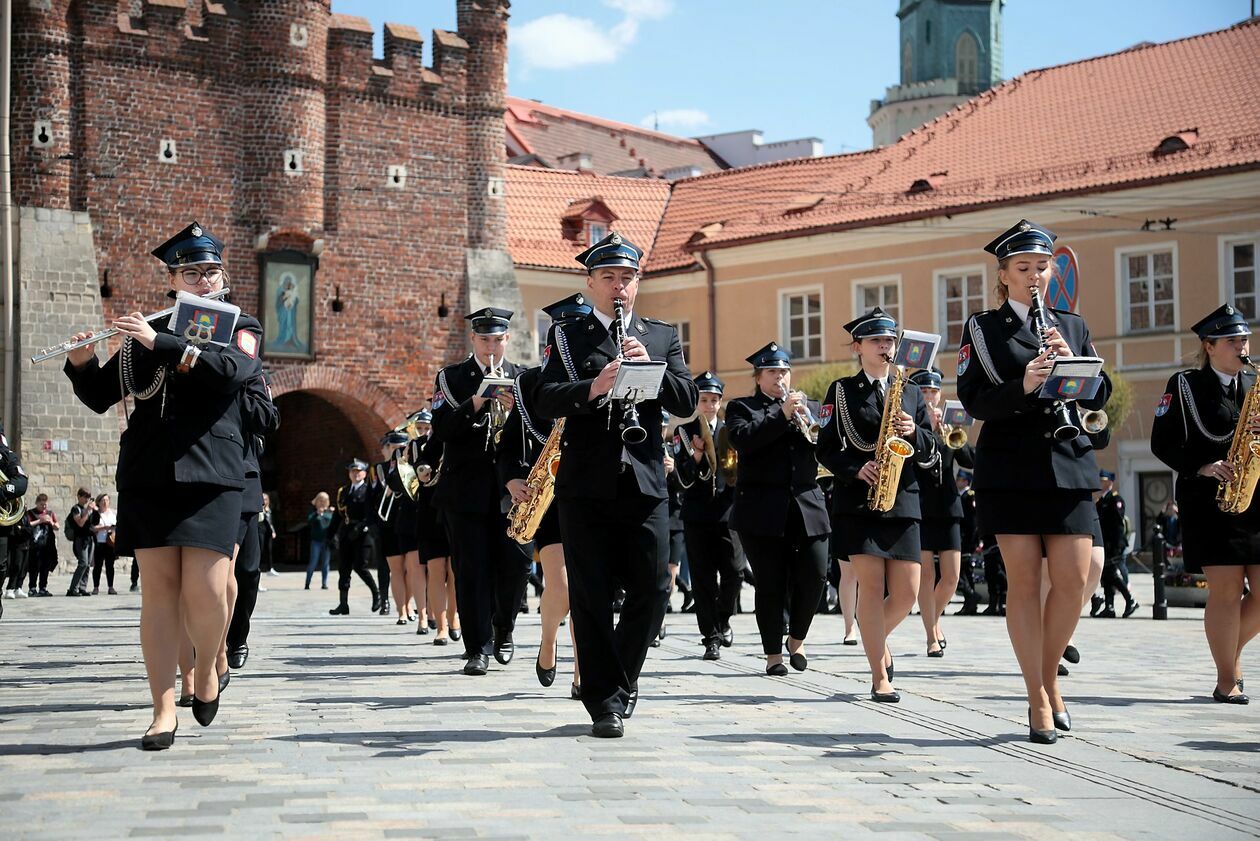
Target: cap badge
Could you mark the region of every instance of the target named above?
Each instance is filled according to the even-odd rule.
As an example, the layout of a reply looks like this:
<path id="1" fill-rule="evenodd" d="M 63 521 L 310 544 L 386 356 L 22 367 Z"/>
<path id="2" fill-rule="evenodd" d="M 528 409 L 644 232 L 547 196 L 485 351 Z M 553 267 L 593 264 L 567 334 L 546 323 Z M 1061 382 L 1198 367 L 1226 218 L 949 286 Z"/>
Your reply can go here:
<path id="1" fill-rule="evenodd" d="M 203 233 L 202 229 L 198 225 L 194 225 L 190 230 L 190 234 L 194 237 L 200 237 Z"/>
<path id="2" fill-rule="evenodd" d="M 584 297 L 580 293 L 575 297 L 576 304 L 580 305 L 584 304 Z"/>
<path id="3" fill-rule="evenodd" d="M 1032 226 L 1029 222 L 1025 221 L 1019 225 L 1019 229 L 1022 233 L 1031 230 Z"/>
<path id="4" fill-rule="evenodd" d="M 615 245 L 622 245 L 622 240 L 619 234 L 614 233 L 610 242 Z"/>
<path id="5" fill-rule="evenodd" d="M 712 372 L 706 371 L 703 375 L 704 378 L 712 378 L 713 376 Z"/>
<path id="6" fill-rule="evenodd" d="M 1234 313 L 1234 308 L 1228 304 L 1225 309 L 1226 314 L 1232 316 Z"/>
<path id="7" fill-rule="evenodd" d="M 487 317 L 491 317 L 492 316 L 492 312 L 490 309 L 486 309 L 483 314 L 483 316 Z"/>

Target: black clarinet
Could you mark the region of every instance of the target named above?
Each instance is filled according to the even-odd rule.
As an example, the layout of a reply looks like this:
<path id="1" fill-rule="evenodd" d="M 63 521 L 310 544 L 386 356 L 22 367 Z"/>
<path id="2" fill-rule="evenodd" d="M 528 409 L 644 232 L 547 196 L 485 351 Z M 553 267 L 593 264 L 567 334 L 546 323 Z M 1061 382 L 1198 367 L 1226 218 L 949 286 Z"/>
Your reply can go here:
<path id="1" fill-rule="evenodd" d="M 625 444 L 636 444 L 646 440 L 647 433 L 640 423 L 636 404 L 633 399 L 620 401 L 623 416 L 621 438 Z M 624 301 L 620 297 L 613 300 L 614 312 L 614 332 L 613 336 L 617 347 L 617 358 L 624 361 L 625 357 L 622 349 L 626 338 L 624 320 Z"/>
<path id="2" fill-rule="evenodd" d="M 1056 399 L 1053 403 L 1053 415 L 1055 428 L 1052 434 L 1056 441 L 1070 441 L 1081 435 L 1082 431 L 1075 421 L 1067 403 Z M 1030 287 L 1032 300 L 1032 310 L 1033 325 L 1041 342 L 1041 352 L 1046 352 L 1050 347 L 1048 335 L 1049 323 L 1040 289 L 1036 284 Z M 1048 357 L 1052 362 L 1057 356 L 1052 351 Z"/>

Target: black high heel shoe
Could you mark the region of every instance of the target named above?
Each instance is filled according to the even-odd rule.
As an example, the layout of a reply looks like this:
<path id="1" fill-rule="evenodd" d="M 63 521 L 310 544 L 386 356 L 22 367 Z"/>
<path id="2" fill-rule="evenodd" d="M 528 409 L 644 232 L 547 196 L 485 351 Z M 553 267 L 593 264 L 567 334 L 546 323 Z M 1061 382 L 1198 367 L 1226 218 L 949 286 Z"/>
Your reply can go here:
<path id="1" fill-rule="evenodd" d="M 930 644 L 927 649 L 927 656 L 931 658 L 942 658 L 944 655 L 944 648 L 940 643 L 940 641 L 935 641 L 938 646 L 937 650 L 932 650 Z"/>
<path id="2" fill-rule="evenodd" d="M 1057 731 L 1053 728 L 1049 730 L 1039 730 L 1034 727 L 1032 723 L 1032 712 L 1030 706 L 1028 711 L 1029 733 L 1029 742 L 1036 744 L 1055 744 L 1058 739 Z"/>
<path id="3" fill-rule="evenodd" d="M 540 684 L 544 687 L 550 687 L 554 682 L 556 676 L 558 660 L 558 643 L 557 643 L 555 656 L 552 667 L 545 669 L 540 665 L 540 659 L 536 659 L 536 673 Z"/>
<path id="4" fill-rule="evenodd" d="M 193 696 L 192 694 L 186 695 L 181 694 L 176 702 L 176 706 L 186 708 L 192 706 Z"/>
<path id="5" fill-rule="evenodd" d="M 449 636 L 451 640 L 458 641 L 461 639 L 462 633 L 462 629 L 458 628 L 449 628 Z"/>
<path id="6" fill-rule="evenodd" d="M 145 751 L 158 751 L 165 750 L 171 747 L 175 738 L 175 734 L 178 728 L 178 722 L 171 731 L 167 731 L 156 733 L 147 733 L 142 736 L 141 745 L 141 749 Z"/>
<path id="7" fill-rule="evenodd" d="M 887 692 L 879 692 L 872 688 L 871 695 L 871 700 L 875 702 L 884 703 L 899 703 L 900 697 L 899 692 L 895 690 Z"/>
<path id="8" fill-rule="evenodd" d="M 205 727 L 210 725 L 214 720 L 217 714 L 219 706 L 219 696 L 212 701 L 206 702 L 201 700 L 194 695 L 192 703 L 192 709 L 194 717 L 201 726 Z"/>
<path id="9" fill-rule="evenodd" d="M 221 694 L 229 685 L 231 674 L 230 669 L 219 676 L 219 693 Z"/>
<path id="10" fill-rule="evenodd" d="M 1071 718 L 1066 706 L 1062 712 L 1052 711 L 1052 719 L 1056 730 L 1067 732 L 1071 732 Z"/>

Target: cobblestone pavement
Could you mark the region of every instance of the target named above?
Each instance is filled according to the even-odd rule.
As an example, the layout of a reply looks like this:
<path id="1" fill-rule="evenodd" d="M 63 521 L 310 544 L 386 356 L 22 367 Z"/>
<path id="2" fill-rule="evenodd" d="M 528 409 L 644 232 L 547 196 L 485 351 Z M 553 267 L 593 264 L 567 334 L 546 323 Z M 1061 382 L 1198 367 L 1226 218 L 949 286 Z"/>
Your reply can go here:
<path id="1" fill-rule="evenodd" d="M 352 593 L 352 617 L 330 618 L 331 592 L 303 592 L 300 573 L 264 579 L 249 664 L 234 676 L 215 724 L 204 730 L 183 710 L 175 748 L 155 755 L 137 750 L 150 715 L 138 643 L 138 595 L 6 601 L 0 632 L 0 811 L 5 838 L 103 838 L 220 835 L 293 838 L 636 837 L 675 832 L 694 838 L 837 837 L 876 832 L 883 838 L 1048 837 L 1065 833 L 1087 838 L 1238 838 L 1260 836 L 1260 706 L 1230 707 L 1209 702 L 1213 680 L 1199 611 L 1172 609 L 1169 622 L 1152 622 L 1145 607 L 1131 620 L 1082 620 L 1076 639 L 1084 658 L 1064 684 L 1076 730 L 1053 747 L 1026 742 L 1025 700 L 1002 621 L 984 617 L 947 619 L 947 657 L 927 659 L 919 617 L 910 617 L 893 637 L 901 705 L 873 705 L 861 647 L 842 647 L 840 617 L 819 616 L 810 640 L 810 671 L 785 678 L 765 678 L 751 614 L 735 618 L 736 642 L 719 663 L 702 662 L 692 615 L 672 614 L 669 637 L 648 659 L 639 708 L 621 741 L 594 740 L 580 704 L 568 699 L 570 652 L 565 638 L 560 675 L 551 689 L 540 688 L 532 672 L 539 628 L 536 614 L 521 618 L 517 660 L 483 678 L 462 677 L 456 646 L 442 648 L 385 618 L 368 616 L 361 584 Z M 1149 605 L 1149 577 L 1134 577 L 1140 600 Z M 1247 662 L 1260 687 L 1255 646 Z"/>

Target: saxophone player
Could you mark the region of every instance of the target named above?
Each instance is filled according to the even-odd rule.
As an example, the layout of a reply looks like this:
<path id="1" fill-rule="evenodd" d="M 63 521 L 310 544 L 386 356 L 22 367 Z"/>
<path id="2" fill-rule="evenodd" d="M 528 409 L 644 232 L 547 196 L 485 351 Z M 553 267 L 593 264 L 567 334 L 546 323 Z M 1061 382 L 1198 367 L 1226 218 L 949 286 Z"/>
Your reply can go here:
<path id="1" fill-rule="evenodd" d="M 872 701 L 896 704 L 901 698 L 892 685 L 895 668 L 886 640 L 915 604 L 920 580 L 920 518 L 919 487 L 915 470 L 907 463 L 900 471 L 891 508 L 886 511 L 871 510 L 869 490 L 883 481 L 878 459 L 892 434 L 913 446 L 913 460 L 931 464 L 939 457 L 926 403 L 918 386 L 905 380 L 891 363 L 896 347 L 897 323 L 889 314 L 877 307 L 845 325 L 862 370 L 832 383 L 823 404 L 818 460 L 835 474 L 831 521 L 839 539 L 833 540 L 833 551 L 856 571 L 861 638 L 872 674 Z M 885 403 L 901 381 L 900 403 Z M 886 417 L 890 419 L 887 436 L 883 434 Z"/>
<path id="2" fill-rule="evenodd" d="M 1181 513 L 1183 555 L 1187 572 L 1202 572 L 1208 578 L 1209 594 L 1204 616 L 1205 631 L 1217 674 L 1211 698 L 1218 703 L 1247 704 L 1241 669 L 1241 651 L 1260 631 L 1260 523 L 1260 504 L 1253 500 L 1240 514 L 1224 513 L 1218 503 L 1218 491 L 1237 475 L 1239 466 L 1229 457 L 1235 438 L 1241 434 L 1260 441 L 1260 416 L 1242 417 L 1242 412 L 1256 404 L 1248 400 L 1256 386 L 1256 371 L 1245 366 L 1251 332 L 1242 313 L 1225 304 L 1191 327 L 1201 341 L 1198 368 L 1179 372 L 1170 379 L 1154 413 L 1150 446 L 1155 456 L 1177 472 L 1175 497 Z"/>
<path id="3" fill-rule="evenodd" d="M 816 418 L 818 405 L 798 391 L 791 391 L 791 355 L 773 341 L 747 358 L 754 371 L 755 394 L 729 402 L 725 418 L 731 443 L 738 454 L 737 491 L 731 515 L 732 526 L 738 533 L 756 579 L 755 612 L 769 676 L 783 676 L 788 673 L 783 661 L 784 606 L 789 605 L 787 646 L 790 664 L 799 672 L 808 668 L 804 643 L 825 585 L 828 541 L 831 529 L 827 516 L 825 497 L 817 482 L 816 444 L 802 418 L 806 409 Z"/>
<path id="4" fill-rule="evenodd" d="M 498 453 L 498 474 L 511 503 L 525 503 L 537 493 L 526 480 L 553 430 L 555 421 L 534 411 L 532 393 L 542 370 L 540 366 L 524 370 L 514 381 L 514 406 L 505 423 Z M 532 541 L 543 567 L 544 587 L 541 597 L 541 639 L 536 664 L 536 674 L 541 685 L 547 688 L 553 684 L 557 671 L 559 626 L 569 610 L 569 590 L 557 506 L 552 503 L 542 517 Z M 583 293 L 576 294 L 543 308 L 555 325 L 573 324 L 591 315 L 592 309 Z M 580 700 L 580 675 L 576 657 L 570 696 Z"/>
<path id="5" fill-rule="evenodd" d="M 1029 741 L 1046 744 L 1057 741 L 1057 730 L 1070 730 L 1071 722 L 1058 685 L 1058 665 L 1079 619 L 1089 569 L 1095 512 L 1091 494 L 1098 489 L 1098 468 L 1091 441 L 1076 424 L 1074 437 L 1061 415 L 1072 408 L 1038 396 L 1052 371 L 1055 357 L 1094 355 L 1087 325 L 1078 314 L 1059 310 L 1043 310 L 1033 305 L 1050 281 L 1055 234 L 1023 219 L 984 247 L 997 259 L 996 295 L 1003 305 L 974 315 L 965 323 L 958 354 L 958 393 L 966 411 L 984 424 L 976 445 L 975 487 L 980 533 L 995 534 L 1007 572 L 1007 628 L 1025 683 L 1029 713 Z M 1085 409 L 1101 409 L 1111 393 L 1105 378 L 1093 396 L 1075 403 Z M 1049 571 L 1050 587 L 1042 606 L 1042 557 Z"/>
<path id="6" fill-rule="evenodd" d="M 518 609 L 525 592 L 532 557 L 506 535 L 507 523 L 495 461 L 495 437 L 490 429 L 495 410 L 491 404 L 497 401 L 510 410 L 512 395 L 487 398 L 477 396 L 484 378 L 494 373 L 514 377 L 524 369 L 504 360 L 509 338 L 510 311 L 489 306 L 466 315 L 473 352 L 464 361 L 447 366 L 439 372 L 432 401 L 433 432 L 443 445 L 443 465 L 431 502 L 443 512 L 450 539 L 466 659 L 463 672 L 468 675 L 485 675 L 491 653 L 500 664 L 507 665 L 514 655 L 513 633 Z"/>

